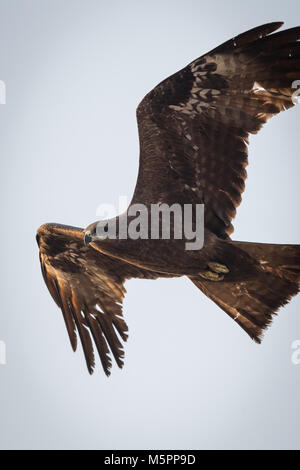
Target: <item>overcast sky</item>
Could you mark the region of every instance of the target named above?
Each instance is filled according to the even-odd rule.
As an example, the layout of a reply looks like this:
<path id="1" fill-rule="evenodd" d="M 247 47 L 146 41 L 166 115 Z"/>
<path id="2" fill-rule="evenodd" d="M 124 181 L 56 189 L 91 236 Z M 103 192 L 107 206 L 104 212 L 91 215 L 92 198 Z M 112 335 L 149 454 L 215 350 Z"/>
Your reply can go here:
<path id="1" fill-rule="evenodd" d="M 130 332 L 123 371 L 113 366 L 112 376 L 107 380 L 99 363 L 93 378 L 87 374 L 81 347 L 75 356 L 70 348 L 62 316 L 46 289 L 41 276 L 35 239 L 35 231 L 43 222 L 56 222 L 85 227 L 96 219 L 96 209 L 100 203 L 117 203 L 119 196 L 132 197 L 138 170 L 138 141 L 135 114 L 136 106 L 146 93 L 160 81 L 219 44 L 245 30 L 266 22 L 284 20 L 287 28 L 299 25 L 300 3 L 295 1 L 183 1 L 25 0 L 0 0 L 0 78 L 7 86 L 7 105 L 0 105 L 1 205 L 1 293 L 0 340 L 6 343 L 7 365 L 0 365 L 0 447 L 30 449 L 77 448 L 122 449 L 299 448 L 299 404 L 300 366 L 292 363 L 292 342 L 300 338 L 300 296 L 279 312 L 261 347 L 256 345 L 228 316 L 209 300 L 187 279 L 148 281 L 134 280 L 128 281 L 124 310 Z M 256 136 L 251 138 L 247 186 L 235 222 L 234 239 L 278 243 L 300 243 L 299 206 L 299 107 L 275 118 Z"/>

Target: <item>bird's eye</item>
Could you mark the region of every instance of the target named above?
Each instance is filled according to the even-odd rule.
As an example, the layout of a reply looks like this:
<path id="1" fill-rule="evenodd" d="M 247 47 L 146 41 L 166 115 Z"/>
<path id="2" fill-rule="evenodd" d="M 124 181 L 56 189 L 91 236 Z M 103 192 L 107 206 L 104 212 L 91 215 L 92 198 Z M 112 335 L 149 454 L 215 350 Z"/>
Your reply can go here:
<path id="1" fill-rule="evenodd" d="M 104 232 L 106 232 L 107 234 L 108 230 L 108 224 L 106 224 L 104 228 Z"/>
<path id="2" fill-rule="evenodd" d="M 84 236 L 84 241 L 85 245 L 89 245 L 89 244 L 92 240 L 92 236 L 90 231 L 87 231 Z"/>

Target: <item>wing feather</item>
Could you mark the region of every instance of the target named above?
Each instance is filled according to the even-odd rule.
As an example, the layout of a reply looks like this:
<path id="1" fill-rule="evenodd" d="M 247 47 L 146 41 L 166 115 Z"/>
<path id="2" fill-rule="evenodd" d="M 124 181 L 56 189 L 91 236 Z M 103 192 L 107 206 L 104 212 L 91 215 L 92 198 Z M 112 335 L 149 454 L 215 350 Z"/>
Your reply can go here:
<path id="1" fill-rule="evenodd" d="M 195 60 L 186 67 L 165 80 L 147 94 L 138 107 L 137 113 L 140 141 L 140 165 L 138 179 L 132 203 L 204 203 L 206 227 L 221 238 L 228 238 L 233 230 L 232 222 L 244 191 L 248 158 L 248 138 L 250 133 L 257 133 L 264 123 L 274 115 L 293 106 L 293 81 L 300 77 L 300 26 L 272 34 L 283 24 L 278 22 L 257 27 L 226 42 L 205 55 Z"/>
<path id="2" fill-rule="evenodd" d="M 55 224 L 43 224 L 37 232 L 37 241 L 39 245 L 41 268 L 44 280 L 54 300 L 62 311 L 72 348 L 76 351 L 77 341 L 77 334 L 79 334 L 88 370 L 92 374 L 95 366 L 93 343 L 98 352 L 102 366 L 108 376 L 112 365 L 111 354 L 121 369 L 124 363 L 124 351 L 122 341 L 126 342 L 128 335 L 128 328 L 122 313 L 122 301 L 125 294 L 124 282 L 131 278 L 141 278 L 154 279 L 165 276 L 159 273 L 149 272 L 117 259 L 106 256 L 89 246 L 84 245 L 84 233 L 83 229 Z"/>
<path id="3" fill-rule="evenodd" d="M 132 271 L 132 267 L 122 269 L 122 264 L 116 260 L 112 260 L 98 252 L 84 245 L 83 240 L 83 230 L 71 227 L 54 224 L 45 224 L 38 231 L 37 238 L 40 249 L 41 268 L 45 282 L 53 298 L 62 311 L 68 333 L 73 350 L 76 351 L 78 332 L 89 372 L 93 372 L 95 365 L 93 346 L 94 341 L 105 373 L 109 376 L 112 363 L 109 355 L 111 351 L 119 367 L 123 367 L 123 360 L 124 352 L 118 335 L 126 342 L 128 328 L 122 316 L 122 301 L 125 290 L 123 286 L 125 279 L 131 277 L 128 269 Z M 96 308 L 101 305 L 101 310 Z"/>

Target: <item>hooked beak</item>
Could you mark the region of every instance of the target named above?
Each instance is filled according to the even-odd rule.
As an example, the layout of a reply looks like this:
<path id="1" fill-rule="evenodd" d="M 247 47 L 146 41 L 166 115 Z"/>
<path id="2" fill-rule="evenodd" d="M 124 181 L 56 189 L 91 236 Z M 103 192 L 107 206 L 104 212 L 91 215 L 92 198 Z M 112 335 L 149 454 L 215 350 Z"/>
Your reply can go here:
<path id="1" fill-rule="evenodd" d="M 92 238 L 91 233 L 92 232 L 89 231 L 85 232 L 84 239 L 84 244 L 87 246 L 91 243 L 93 239 Z"/>

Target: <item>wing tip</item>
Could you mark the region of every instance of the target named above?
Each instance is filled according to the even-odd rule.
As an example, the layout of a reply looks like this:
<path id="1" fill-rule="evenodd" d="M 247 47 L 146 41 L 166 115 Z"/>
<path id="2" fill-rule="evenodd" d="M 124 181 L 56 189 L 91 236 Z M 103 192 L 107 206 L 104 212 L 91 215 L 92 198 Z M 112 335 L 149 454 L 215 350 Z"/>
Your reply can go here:
<path id="1" fill-rule="evenodd" d="M 278 29 L 284 25 L 284 21 L 278 21 L 274 22 L 271 22 L 265 25 L 268 26 L 273 27 L 277 29 Z"/>
<path id="2" fill-rule="evenodd" d="M 71 347 L 74 353 L 77 351 L 77 336 L 75 336 L 75 339 L 71 340 L 71 337 L 70 339 Z"/>

